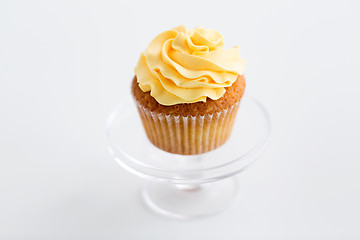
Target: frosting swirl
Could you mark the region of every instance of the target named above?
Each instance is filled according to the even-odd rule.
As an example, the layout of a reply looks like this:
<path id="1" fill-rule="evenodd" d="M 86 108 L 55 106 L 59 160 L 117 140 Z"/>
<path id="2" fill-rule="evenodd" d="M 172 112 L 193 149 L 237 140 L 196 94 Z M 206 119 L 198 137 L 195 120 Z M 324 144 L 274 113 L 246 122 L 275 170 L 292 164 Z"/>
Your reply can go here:
<path id="1" fill-rule="evenodd" d="M 208 97 L 214 100 L 219 99 L 225 92 L 225 88 L 230 86 L 236 81 L 238 74 L 243 74 L 245 62 L 240 56 L 238 48 L 226 49 L 223 48 L 223 38 L 221 34 L 214 30 L 199 27 L 189 31 L 184 26 L 180 26 L 171 30 L 162 33 L 153 39 L 147 48 L 142 54 L 135 69 L 137 80 L 142 91 L 146 92 L 150 91 L 151 96 L 155 98 L 161 105 L 173 105 L 181 103 L 191 103 L 201 101 L 205 102 Z"/>

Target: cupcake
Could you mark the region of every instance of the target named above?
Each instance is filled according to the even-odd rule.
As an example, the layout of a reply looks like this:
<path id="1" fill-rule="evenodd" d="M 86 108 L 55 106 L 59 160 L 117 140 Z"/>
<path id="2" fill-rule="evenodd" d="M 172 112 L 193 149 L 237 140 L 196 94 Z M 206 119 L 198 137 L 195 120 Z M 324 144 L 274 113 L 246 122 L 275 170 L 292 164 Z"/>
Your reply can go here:
<path id="1" fill-rule="evenodd" d="M 147 137 L 157 147 L 167 152 L 184 155 L 201 154 L 217 148 L 224 144 L 230 135 L 245 88 L 245 79 L 243 75 L 245 62 L 240 56 L 238 48 L 224 49 L 222 35 L 217 31 L 198 27 L 192 30 L 187 30 L 183 25 L 162 33 L 153 39 L 147 48 L 141 55 L 135 70 L 135 76 L 132 83 L 132 91 Z"/>

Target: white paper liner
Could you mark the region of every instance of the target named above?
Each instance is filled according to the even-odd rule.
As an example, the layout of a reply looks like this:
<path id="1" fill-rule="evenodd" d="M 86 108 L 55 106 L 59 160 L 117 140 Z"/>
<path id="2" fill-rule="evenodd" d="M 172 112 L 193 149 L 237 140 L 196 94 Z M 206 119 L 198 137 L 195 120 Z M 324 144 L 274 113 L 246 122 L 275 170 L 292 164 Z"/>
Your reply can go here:
<path id="1" fill-rule="evenodd" d="M 151 112 L 151 111 L 137 102 L 138 110 L 144 126 L 144 128 L 149 139 L 154 145 L 163 150 L 172 153 L 186 155 L 190 155 L 204 153 L 214 149 L 224 144 L 230 135 L 232 129 L 239 105 L 239 102 L 224 110 L 211 114 L 192 116 L 185 116 Z"/>

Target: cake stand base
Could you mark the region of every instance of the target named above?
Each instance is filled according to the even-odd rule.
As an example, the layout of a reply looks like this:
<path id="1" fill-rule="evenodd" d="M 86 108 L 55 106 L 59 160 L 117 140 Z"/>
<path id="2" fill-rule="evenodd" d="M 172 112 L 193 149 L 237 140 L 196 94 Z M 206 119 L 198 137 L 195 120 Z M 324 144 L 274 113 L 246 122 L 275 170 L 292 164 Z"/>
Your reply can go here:
<path id="1" fill-rule="evenodd" d="M 233 177 L 224 180 L 196 185 L 180 184 L 174 184 L 163 182 L 148 181 L 143 188 L 143 196 L 146 204 L 155 212 L 166 216 L 184 219 L 198 218 L 210 216 L 218 213 L 232 205 L 238 194 L 238 186 L 236 179 Z"/>

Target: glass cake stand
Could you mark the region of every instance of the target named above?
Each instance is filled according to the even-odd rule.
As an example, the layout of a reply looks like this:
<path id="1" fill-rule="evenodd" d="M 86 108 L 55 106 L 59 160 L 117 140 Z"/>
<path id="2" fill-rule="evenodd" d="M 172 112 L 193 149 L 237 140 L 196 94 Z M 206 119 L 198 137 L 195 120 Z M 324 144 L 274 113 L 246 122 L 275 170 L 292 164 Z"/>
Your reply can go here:
<path id="1" fill-rule="evenodd" d="M 112 155 L 121 166 L 130 172 L 146 180 L 142 191 L 145 202 L 150 208 L 156 212 L 167 216 L 179 218 L 198 218 L 216 214 L 232 205 L 237 196 L 238 190 L 237 181 L 233 176 L 247 169 L 255 160 L 259 158 L 265 149 L 269 139 L 270 129 L 270 118 L 265 108 L 259 101 L 252 97 L 244 96 L 230 137 L 224 145 L 212 151 L 197 155 L 181 155 L 168 153 L 155 147 L 148 139 L 144 130 L 133 99 L 129 96 L 123 99 L 119 107 L 109 116 L 107 128 L 108 146 Z"/>

